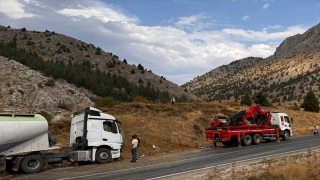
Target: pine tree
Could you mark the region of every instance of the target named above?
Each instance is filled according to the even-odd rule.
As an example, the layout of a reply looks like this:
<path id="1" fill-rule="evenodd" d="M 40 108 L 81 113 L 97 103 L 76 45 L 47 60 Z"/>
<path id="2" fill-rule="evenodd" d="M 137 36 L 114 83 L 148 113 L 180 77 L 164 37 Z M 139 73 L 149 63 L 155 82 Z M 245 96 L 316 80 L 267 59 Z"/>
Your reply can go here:
<path id="1" fill-rule="evenodd" d="M 261 92 L 263 91 L 258 92 L 255 96 L 254 99 L 254 101 L 255 103 L 260 105 L 263 106 L 271 106 L 271 105 L 268 100 L 266 96 Z"/>
<path id="2" fill-rule="evenodd" d="M 250 106 L 252 104 L 252 100 L 249 94 L 248 95 L 247 91 L 241 99 L 240 105 L 241 103 L 241 105 Z"/>
<path id="3" fill-rule="evenodd" d="M 319 112 L 319 102 L 315 95 L 313 91 L 309 91 L 306 96 L 302 105 L 302 107 L 303 107 L 305 111 L 315 112 Z"/>

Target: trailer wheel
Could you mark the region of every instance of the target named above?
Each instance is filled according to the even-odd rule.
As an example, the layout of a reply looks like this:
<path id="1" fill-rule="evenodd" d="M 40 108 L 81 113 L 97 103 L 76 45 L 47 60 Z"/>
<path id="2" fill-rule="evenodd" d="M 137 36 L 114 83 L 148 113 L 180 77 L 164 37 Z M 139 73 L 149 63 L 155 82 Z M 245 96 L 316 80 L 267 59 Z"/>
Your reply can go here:
<path id="1" fill-rule="evenodd" d="M 262 136 L 259 134 L 257 133 L 253 135 L 253 139 L 252 139 L 254 144 L 260 144 L 262 139 Z"/>
<path id="2" fill-rule="evenodd" d="M 286 130 L 285 129 L 284 134 L 282 137 L 283 140 L 285 141 L 289 139 L 290 135 L 288 131 Z"/>
<path id="3" fill-rule="evenodd" d="M 38 155 L 29 155 L 25 157 L 24 157 L 21 162 L 21 167 L 22 171 L 28 174 L 36 173 L 42 170 L 44 166 L 44 162 L 42 158 Z"/>
<path id="4" fill-rule="evenodd" d="M 251 135 L 247 134 L 243 137 L 243 140 L 242 141 L 245 146 L 248 146 L 252 144 L 252 139 Z"/>
<path id="5" fill-rule="evenodd" d="M 97 150 L 95 157 L 97 162 L 100 164 L 107 163 L 111 161 L 112 159 L 111 153 L 109 149 L 104 148 L 100 148 L 102 149 Z"/>

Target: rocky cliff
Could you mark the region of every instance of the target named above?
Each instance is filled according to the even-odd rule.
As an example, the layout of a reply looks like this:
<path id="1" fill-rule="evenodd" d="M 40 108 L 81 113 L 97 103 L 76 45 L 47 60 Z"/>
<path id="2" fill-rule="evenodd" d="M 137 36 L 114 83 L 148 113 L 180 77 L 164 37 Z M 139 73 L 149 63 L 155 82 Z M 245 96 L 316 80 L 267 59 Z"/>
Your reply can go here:
<path id="1" fill-rule="evenodd" d="M 6 111 L 24 113 L 38 113 L 42 111 L 51 115 L 53 121 L 65 117 L 69 117 L 73 111 L 77 111 L 94 104 L 89 97 L 95 98 L 95 95 L 84 89 L 78 88 L 61 80 L 54 81 L 54 85 L 47 82 L 53 80 L 42 75 L 39 72 L 32 70 L 25 66 L 15 61 L 0 56 L 0 99 L 1 97 L 0 106 L 0 111 Z"/>

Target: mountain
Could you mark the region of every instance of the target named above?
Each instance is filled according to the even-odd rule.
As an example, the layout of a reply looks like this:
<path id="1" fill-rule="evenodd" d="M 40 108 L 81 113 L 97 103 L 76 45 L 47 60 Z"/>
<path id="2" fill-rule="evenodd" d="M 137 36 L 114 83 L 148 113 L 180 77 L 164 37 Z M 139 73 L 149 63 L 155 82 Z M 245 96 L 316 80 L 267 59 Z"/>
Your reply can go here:
<path id="1" fill-rule="evenodd" d="M 239 102 L 242 96 L 247 92 L 253 97 L 256 93 L 262 91 L 273 105 L 286 105 L 301 104 L 307 92 L 311 90 L 315 93 L 317 97 L 320 97 L 320 78 L 319 74 L 320 70 L 320 23 L 302 34 L 298 34 L 287 38 L 277 47 L 275 53 L 269 57 L 265 58 L 254 57 L 250 57 L 234 61 L 229 64 L 218 67 L 182 85 L 184 87 L 206 101 L 235 102 Z"/>
<path id="2" fill-rule="evenodd" d="M 17 48 L 25 49 L 28 52 L 35 53 L 46 61 L 54 61 L 52 62 L 62 61 L 66 64 L 75 64 L 88 65 L 94 71 L 104 72 L 109 76 L 115 75 L 123 78 L 134 85 L 146 87 L 149 87 L 157 91 L 170 94 L 166 96 L 175 96 L 176 98 L 185 97 L 191 100 L 195 100 L 198 98 L 193 94 L 187 91 L 183 88 L 161 76 L 152 73 L 152 70 L 148 70 L 140 64 L 138 65 L 130 65 L 126 59 L 120 60 L 117 55 L 116 55 L 111 52 L 106 52 L 92 44 L 81 41 L 71 37 L 56 33 L 53 31 L 46 30 L 42 32 L 38 31 L 29 31 L 25 28 L 17 29 L 13 29 L 9 27 L 0 26 L 0 43 L 8 43 L 15 39 Z M 129 94 L 128 89 L 122 88 L 118 88 L 118 91 L 123 91 Z"/>

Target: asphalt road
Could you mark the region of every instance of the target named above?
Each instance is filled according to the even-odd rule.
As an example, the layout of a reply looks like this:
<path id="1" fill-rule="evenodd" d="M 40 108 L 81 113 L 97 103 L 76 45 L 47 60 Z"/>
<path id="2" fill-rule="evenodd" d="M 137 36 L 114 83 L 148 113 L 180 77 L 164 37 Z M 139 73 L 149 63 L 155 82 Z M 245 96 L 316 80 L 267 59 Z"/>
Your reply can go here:
<path id="1" fill-rule="evenodd" d="M 236 159 L 237 163 L 252 161 L 260 159 L 267 158 L 300 152 L 306 152 L 309 146 L 313 149 L 318 149 L 320 146 L 320 136 L 305 136 L 303 137 L 291 138 L 287 141 L 275 142 L 266 142 L 256 145 L 237 147 L 220 147 L 200 150 L 195 153 L 191 153 L 176 161 L 167 163 L 167 162 L 144 166 L 140 166 L 134 167 L 118 170 L 81 175 L 75 175 L 69 174 L 68 177 L 64 176 L 64 178 L 57 178 L 62 180 L 73 179 L 94 180 L 111 179 L 115 180 L 154 179 L 164 179 L 185 173 L 212 168 L 216 165 L 221 166 L 231 164 Z"/>

